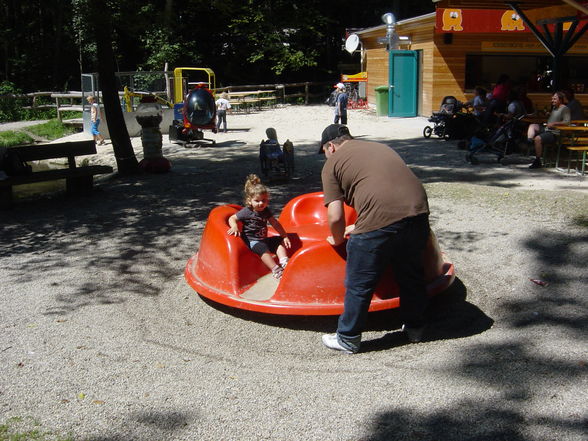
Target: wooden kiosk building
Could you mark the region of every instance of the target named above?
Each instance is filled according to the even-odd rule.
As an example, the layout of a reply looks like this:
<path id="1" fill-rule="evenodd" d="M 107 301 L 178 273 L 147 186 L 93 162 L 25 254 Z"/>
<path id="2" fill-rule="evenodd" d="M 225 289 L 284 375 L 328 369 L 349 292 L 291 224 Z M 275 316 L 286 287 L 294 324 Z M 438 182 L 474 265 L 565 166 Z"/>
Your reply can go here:
<path id="1" fill-rule="evenodd" d="M 516 2 L 504 0 L 437 0 L 435 13 L 400 21 L 395 24 L 395 34 L 402 37 L 395 48 L 389 51 L 385 43 L 387 28 L 385 24 L 357 32 L 361 43 L 362 70 L 367 72 L 367 94 L 369 103 L 375 103 L 375 87 L 389 85 L 389 116 L 427 116 L 438 109 L 444 96 L 452 95 L 462 102 L 471 99 L 476 85 L 490 90 L 501 74 L 508 74 L 515 84 L 526 88 L 530 98 L 539 109 L 547 106 L 555 88 L 570 87 L 574 89 L 579 100 L 588 106 L 588 7 L 573 0 L 533 0 Z"/>

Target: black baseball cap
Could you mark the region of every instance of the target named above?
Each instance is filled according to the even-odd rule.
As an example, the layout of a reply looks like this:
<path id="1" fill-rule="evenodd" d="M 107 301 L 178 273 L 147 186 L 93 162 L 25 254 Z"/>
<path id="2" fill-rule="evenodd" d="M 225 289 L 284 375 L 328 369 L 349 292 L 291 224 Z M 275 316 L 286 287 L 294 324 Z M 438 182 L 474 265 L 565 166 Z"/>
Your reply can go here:
<path id="1" fill-rule="evenodd" d="M 332 140 L 344 135 L 350 135 L 348 127 L 344 125 L 340 124 L 331 124 L 324 129 L 322 133 L 321 140 L 319 146 L 318 154 L 321 154 L 323 151 L 323 145 Z"/>

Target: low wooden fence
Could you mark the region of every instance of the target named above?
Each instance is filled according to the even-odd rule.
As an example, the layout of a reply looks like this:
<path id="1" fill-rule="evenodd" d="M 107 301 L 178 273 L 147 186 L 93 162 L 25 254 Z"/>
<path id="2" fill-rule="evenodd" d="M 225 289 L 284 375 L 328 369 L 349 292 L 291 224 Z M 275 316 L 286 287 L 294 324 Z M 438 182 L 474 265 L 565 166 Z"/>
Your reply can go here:
<path id="1" fill-rule="evenodd" d="M 256 95 L 256 102 L 266 102 L 270 104 L 280 103 L 284 104 L 302 99 L 304 104 L 325 100 L 330 91 L 331 82 L 299 82 L 297 83 L 263 84 L 229 86 L 215 89 L 216 95 L 225 92 L 233 93 L 237 96 Z M 83 111 L 83 100 L 84 96 L 81 91 L 57 92 L 39 91 L 20 95 L 4 95 L 0 98 L 25 99 L 28 103 L 24 108 L 41 109 L 56 109 L 57 119 L 62 120 L 62 112 L 69 111 Z M 124 96 L 124 92 L 120 91 L 118 95 Z"/>
<path id="2" fill-rule="evenodd" d="M 303 98 L 306 105 L 318 100 L 326 99 L 330 90 L 328 89 L 332 82 L 299 82 L 297 83 L 263 84 L 249 85 L 240 85 L 223 87 L 215 89 L 216 93 L 228 92 L 231 93 L 237 92 L 237 93 L 250 91 L 275 92 L 276 101 L 284 104 L 294 99 Z"/>
<path id="3" fill-rule="evenodd" d="M 2 95 L 0 98 L 6 99 L 7 98 L 26 100 L 29 104 L 23 107 L 27 109 L 56 109 L 57 118 L 61 121 L 62 119 L 62 112 L 67 111 L 83 111 L 82 98 L 82 91 L 73 91 L 61 93 L 40 91 L 19 95 L 14 94 L 6 95 Z M 49 98 L 49 100 L 53 100 L 53 103 L 47 103 L 48 100 L 44 100 L 43 97 Z"/>

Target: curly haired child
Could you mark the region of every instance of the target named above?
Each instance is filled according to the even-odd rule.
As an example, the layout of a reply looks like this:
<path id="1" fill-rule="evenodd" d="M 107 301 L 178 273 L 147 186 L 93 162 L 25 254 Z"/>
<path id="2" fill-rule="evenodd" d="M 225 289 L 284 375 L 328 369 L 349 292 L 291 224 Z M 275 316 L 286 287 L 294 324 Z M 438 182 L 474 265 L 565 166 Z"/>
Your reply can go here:
<path id="1" fill-rule="evenodd" d="M 269 208 L 269 189 L 261 183 L 260 177 L 251 173 L 246 180 L 244 188 L 244 203 L 245 207 L 228 219 L 229 228 L 227 232 L 230 235 L 241 236 L 249 248 L 260 257 L 262 261 L 272 272 L 273 278 L 280 279 L 284 269 L 288 262 L 287 249 L 291 248 L 291 243 L 284 228 L 274 216 Z M 268 221 L 280 236 L 267 237 L 267 225 Z M 238 220 L 243 223 L 243 232 L 239 230 Z M 273 252 L 278 256 L 279 264 L 274 261 Z"/>

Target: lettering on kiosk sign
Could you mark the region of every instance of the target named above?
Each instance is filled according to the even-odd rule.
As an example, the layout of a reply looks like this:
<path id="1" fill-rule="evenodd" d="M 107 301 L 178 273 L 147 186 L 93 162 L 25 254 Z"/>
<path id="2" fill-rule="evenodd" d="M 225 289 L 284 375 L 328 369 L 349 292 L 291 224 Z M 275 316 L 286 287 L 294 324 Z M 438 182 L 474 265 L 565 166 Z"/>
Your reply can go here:
<path id="1" fill-rule="evenodd" d="M 544 46 L 538 42 L 518 42 L 496 41 L 483 41 L 481 44 L 481 50 L 485 52 L 534 52 L 548 53 Z M 582 43 L 576 43 L 567 53 L 588 53 L 588 44 Z"/>

